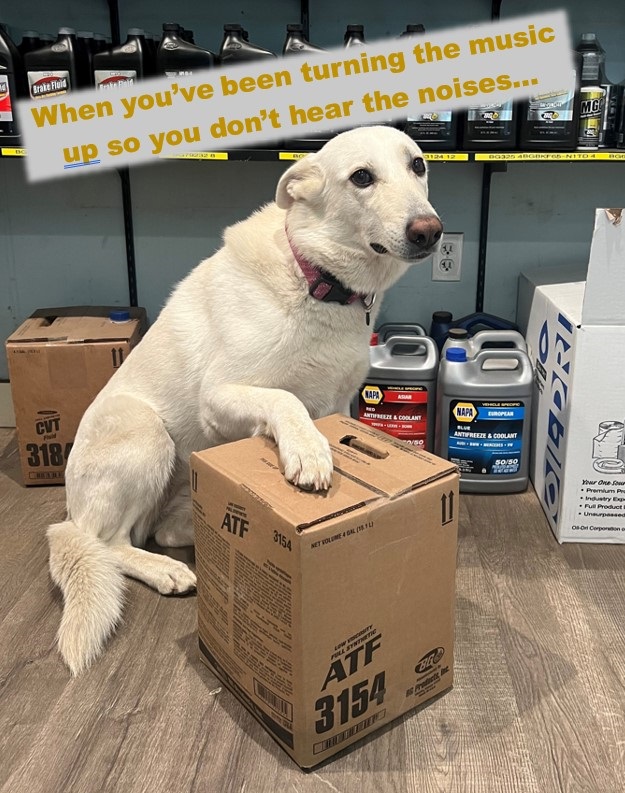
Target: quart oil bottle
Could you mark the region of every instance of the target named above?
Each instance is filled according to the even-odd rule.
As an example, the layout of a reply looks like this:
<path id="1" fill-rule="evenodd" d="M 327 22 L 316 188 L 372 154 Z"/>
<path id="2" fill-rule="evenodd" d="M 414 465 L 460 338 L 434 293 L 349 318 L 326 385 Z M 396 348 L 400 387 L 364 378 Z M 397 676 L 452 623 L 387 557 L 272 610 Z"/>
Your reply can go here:
<path id="1" fill-rule="evenodd" d="M 287 24 L 286 29 L 286 36 L 282 53 L 284 55 L 299 55 L 308 53 L 312 54 L 325 51 L 324 49 L 311 43 L 305 38 L 302 24 Z M 291 148 L 297 150 L 317 150 L 336 133 L 319 131 L 314 130 L 301 137 L 286 140 L 283 144 L 285 148 Z"/>
<path id="2" fill-rule="evenodd" d="M 156 53 L 156 73 L 172 79 L 191 75 L 195 72 L 215 66 L 216 60 L 214 53 L 197 46 L 185 40 L 182 35 L 182 29 L 178 23 L 163 23 L 163 34 Z"/>
<path id="3" fill-rule="evenodd" d="M 526 490 L 528 483 L 530 433 L 533 374 L 528 354 L 519 349 L 483 349 L 473 358 L 469 358 L 465 349 L 450 346 L 440 364 L 437 386 L 436 437 L 436 454 L 458 465 L 460 473 L 460 492 L 499 493 L 511 493 Z M 510 361 L 516 362 L 514 369 L 510 365 Z"/>
<path id="4" fill-rule="evenodd" d="M 601 131 L 602 118 L 605 105 L 606 91 L 602 84 L 606 82 L 604 70 L 605 53 L 594 33 L 583 33 L 576 49 L 582 59 L 580 95 L 580 110 L 577 149 L 598 149 Z"/>
<path id="5" fill-rule="evenodd" d="M 224 24 L 224 34 L 220 48 L 219 54 L 220 62 L 224 65 L 258 60 L 277 57 L 274 53 L 258 45 L 249 42 L 246 32 L 240 24 Z"/>
<path id="6" fill-rule="evenodd" d="M 581 72 L 581 58 L 578 53 L 573 53 L 574 66 L 569 84 L 559 89 L 534 95 L 520 105 L 519 114 L 520 120 L 518 146 L 524 150 L 549 151 L 573 151 L 577 145 L 580 106 L 579 83 Z"/>
<path id="7" fill-rule="evenodd" d="M 458 120 L 460 116 L 458 111 L 439 108 L 415 114 L 407 117 L 402 130 L 427 151 L 455 151 L 458 144 Z M 425 35 L 425 27 L 421 24 L 408 24 L 401 37 Z"/>

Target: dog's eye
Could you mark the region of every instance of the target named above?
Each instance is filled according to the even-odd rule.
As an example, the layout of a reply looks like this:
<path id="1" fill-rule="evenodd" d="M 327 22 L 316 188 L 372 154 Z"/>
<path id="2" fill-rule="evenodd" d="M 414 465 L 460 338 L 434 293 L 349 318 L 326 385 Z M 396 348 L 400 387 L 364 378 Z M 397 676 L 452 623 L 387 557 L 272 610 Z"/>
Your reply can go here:
<path id="1" fill-rule="evenodd" d="M 424 175 L 426 171 L 426 167 L 423 158 L 419 157 L 415 157 L 412 162 L 412 168 L 413 172 L 419 176 Z"/>
<path id="2" fill-rule="evenodd" d="M 360 169 L 351 174 L 350 179 L 353 184 L 359 187 L 365 187 L 369 186 L 374 183 L 374 178 L 372 174 L 369 170 L 365 169 Z"/>

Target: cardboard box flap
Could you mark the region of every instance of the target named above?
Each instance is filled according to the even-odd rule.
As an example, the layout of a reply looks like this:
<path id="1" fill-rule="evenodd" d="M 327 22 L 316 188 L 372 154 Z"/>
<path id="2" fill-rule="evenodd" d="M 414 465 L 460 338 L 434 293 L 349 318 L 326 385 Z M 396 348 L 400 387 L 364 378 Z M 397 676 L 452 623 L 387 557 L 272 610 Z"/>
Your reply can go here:
<path id="1" fill-rule="evenodd" d="M 113 341 L 129 341 L 138 331 L 143 332 L 145 325 L 145 311 L 141 309 L 130 309 L 131 319 L 125 322 L 114 322 L 109 319 L 109 312 L 114 309 L 110 307 L 63 307 L 37 310 L 8 338 L 7 343 L 45 342 L 50 343 L 70 343 Z"/>
<path id="2" fill-rule="evenodd" d="M 348 417 L 340 415 L 334 415 L 318 420 L 315 424 L 330 442 L 336 469 L 343 474 L 388 497 L 393 498 L 458 471 L 454 464 Z"/>
<path id="3" fill-rule="evenodd" d="M 304 492 L 286 481 L 281 470 L 277 447 L 273 442 L 263 438 L 254 438 L 214 447 L 193 455 L 205 460 L 262 502 L 269 504 L 275 512 L 299 529 L 304 529 L 377 501 L 396 497 L 455 472 L 457 466 L 343 416 L 334 415 L 318 420 L 315 424 L 330 442 L 335 467 L 332 486 L 327 493 L 314 493 Z"/>
<path id="4" fill-rule="evenodd" d="M 625 325 L 625 302 L 622 297 L 625 293 L 625 222 L 622 209 L 596 209 L 595 214 L 595 223 L 591 246 L 589 264 L 582 311 L 582 324 L 595 325 Z"/>
<path id="5" fill-rule="evenodd" d="M 305 492 L 286 481 L 281 470 L 277 447 L 273 442 L 265 438 L 256 437 L 211 448 L 192 455 L 192 468 L 194 458 L 208 462 L 213 469 L 218 471 L 249 494 L 299 530 L 305 529 L 358 509 L 382 498 L 380 494 L 346 477 L 335 471 L 330 490 L 325 493 Z"/>

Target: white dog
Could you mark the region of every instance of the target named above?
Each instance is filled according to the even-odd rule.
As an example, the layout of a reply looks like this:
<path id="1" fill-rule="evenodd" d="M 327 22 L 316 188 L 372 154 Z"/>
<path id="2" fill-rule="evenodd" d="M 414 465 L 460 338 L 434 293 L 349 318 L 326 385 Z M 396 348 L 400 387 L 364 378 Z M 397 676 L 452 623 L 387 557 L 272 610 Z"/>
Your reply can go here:
<path id="1" fill-rule="evenodd" d="M 64 612 L 58 635 L 59 648 L 72 673 L 77 674 L 94 660 L 121 617 L 125 575 L 141 580 L 164 594 L 186 593 L 195 587 L 195 576 L 185 563 L 141 549 L 150 535 L 162 546 L 174 547 L 193 544 L 188 467 L 190 452 L 261 433 L 275 439 L 286 479 L 303 489 L 327 489 L 331 483 L 332 461 L 328 443 L 315 427 L 312 420 L 336 412 L 348 413 L 351 399 L 366 376 L 370 335 L 382 295 L 413 264 L 433 253 L 442 234 L 442 224 L 428 200 L 427 168 L 421 150 L 409 137 L 390 127 L 362 127 L 341 134 L 285 171 L 277 186 L 276 201 L 225 231 L 223 248 L 195 268 L 175 289 L 155 323 L 87 410 L 80 425 L 66 471 L 67 520 L 48 528 L 51 577 L 64 593 Z"/>

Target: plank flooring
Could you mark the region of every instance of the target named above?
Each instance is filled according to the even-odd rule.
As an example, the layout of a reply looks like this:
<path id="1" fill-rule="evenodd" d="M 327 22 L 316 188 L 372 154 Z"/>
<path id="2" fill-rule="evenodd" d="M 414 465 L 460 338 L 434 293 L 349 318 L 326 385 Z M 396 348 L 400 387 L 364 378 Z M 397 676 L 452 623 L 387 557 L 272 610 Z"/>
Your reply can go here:
<path id="1" fill-rule="evenodd" d="M 129 584 L 124 624 L 99 662 L 84 676 L 71 680 L 54 646 L 63 602 L 48 577 L 45 527 L 64 515 L 63 488 L 22 488 L 13 431 L 0 431 L 0 793 L 330 793 L 559 793 L 623 793 L 625 789 L 625 546 L 557 545 L 532 490 L 517 496 L 462 496 L 458 559 L 456 629 L 456 676 L 454 689 L 417 713 L 409 714 L 310 774 L 302 772 L 198 659 L 195 597 L 165 598 L 135 581 Z M 189 560 L 191 550 L 174 553 Z"/>

